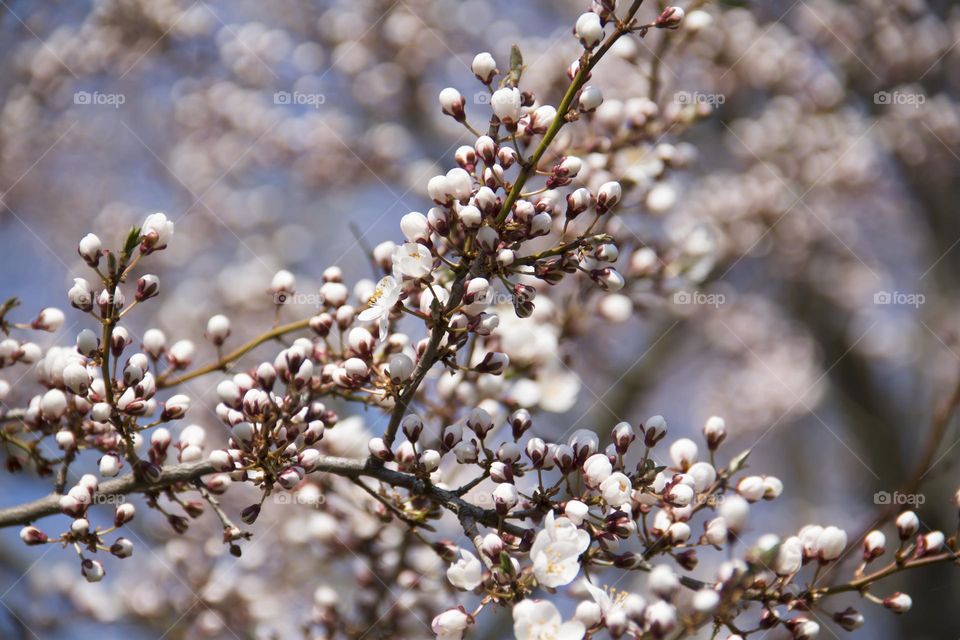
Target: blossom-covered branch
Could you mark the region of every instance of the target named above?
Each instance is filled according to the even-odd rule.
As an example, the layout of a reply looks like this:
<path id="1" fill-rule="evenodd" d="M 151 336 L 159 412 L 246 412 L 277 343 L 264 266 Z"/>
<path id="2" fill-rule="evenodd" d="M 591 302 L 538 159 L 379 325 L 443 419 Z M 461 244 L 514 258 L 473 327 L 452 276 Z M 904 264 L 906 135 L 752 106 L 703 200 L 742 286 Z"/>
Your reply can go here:
<path id="1" fill-rule="evenodd" d="M 561 347 L 578 334 L 633 312 L 635 297 L 664 297 L 675 279 L 706 277 L 695 252 L 661 248 L 619 218 L 625 199 L 653 177 L 684 167 L 683 153 L 658 141 L 667 130 L 684 128 L 706 114 L 696 106 L 668 111 L 644 96 L 608 103 L 594 76 L 604 58 L 656 30 L 666 39 L 689 19 L 703 28 L 706 17 L 670 6 L 642 21 L 640 0 L 619 9 L 615 1 L 597 0 L 572 25 L 578 56 L 568 65 L 555 107 L 531 81 L 518 46 L 502 70 L 493 53 L 478 53 L 471 66 L 483 99 L 479 117 L 456 87 L 439 92 L 439 108 L 474 138 L 454 152 L 453 167 L 427 181 L 428 213 L 409 212 L 400 219 L 401 242 L 386 241 L 369 250 L 377 281 L 355 278 L 333 265 L 324 270 L 310 318 L 289 320 L 288 302 L 300 293 L 295 274 L 277 271 L 270 285 L 274 325 L 231 349 L 234 325 L 225 313 L 208 318 L 205 337 L 216 356 L 196 367 L 198 345 L 151 328 L 136 337 L 125 322 L 161 296 L 160 277 L 142 271 L 176 239 L 174 220 L 154 212 L 112 245 L 90 232 L 76 248 L 88 270 L 66 294 L 87 325 L 71 343 L 42 349 L 19 332 L 60 330 L 66 314 L 46 307 L 33 320 L 17 322 L 14 300 L 0 307 L 0 367 L 36 364 L 41 388 L 20 406 L 3 410 L 0 428 L 8 469 L 53 477 L 53 494 L 0 511 L 0 526 L 23 525 L 19 536 L 29 546 L 53 544 L 75 551 L 83 579 L 98 583 L 108 574 L 103 552 L 126 560 L 135 547 L 122 533 L 139 510 L 122 496 L 134 495 L 175 541 L 212 526 L 231 555 L 242 555 L 264 512 L 275 504 L 307 509 L 314 520 L 293 532 L 333 556 L 355 548 L 385 571 L 360 571 L 361 595 L 349 616 L 336 590 L 321 584 L 297 627 L 307 635 L 357 637 L 394 581 L 423 597 L 433 633 L 443 640 L 458 640 L 498 609 L 509 610 L 516 638 L 535 640 L 593 637 L 680 638 L 706 628 L 735 640 L 779 626 L 798 640 L 816 638 L 826 620 L 850 631 L 864 624 L 857 609 L 835 607 L 833 597 L 850 592 L 899 614 L 911 608 L 906 593 L 874 593 L 890 575 L 956 561 L 958 536 L 924 529 L 913 510 L 897 514 L 895 547 L 879 527 L 854 540 L 835 524 L 810 524 L 795 532 L 754 534 L 754 510 L 784 494 L 781 479 L 749 468 L 750 451 L 728 451 L 728 422 L 713 415 L 695 438 L 668 439 L 665 417 L 568 430 L 558 437 L 544 429 L 541 411 L 566 412 L 580 378 L 567 371 L 573 357 Z M 603 575 L 616 569 L 645 574 L 645 593 L 603 586 Z M 213 411 L 203 412 L 187 382 L 218 375 Z M 922 466 L 927 467 L 957 405 L 956 393 L 938 420 Z M 577 601 L 566 621 L 553 596 L 560 592 Z M 436 581 L 423 568 L 427 556 L 446 568 Z M 671 196 L 650 190 L 645 199 L 653 211 Z M 54 513 L 70 518 L 66 531 L 52 532 Z M 96 522 L 102 505 L 114 507 L 109 525 Z M 848 577 L 849 549 L 860 559 Z M 867 572 L 889 550 L 889 564 Z M 596 319 L 591 328 L 581 317 L 587 308 Z M 199 423 L 179 427 L 190 413 Z M 270 346 L 270 358 L 252 358 Z"/>

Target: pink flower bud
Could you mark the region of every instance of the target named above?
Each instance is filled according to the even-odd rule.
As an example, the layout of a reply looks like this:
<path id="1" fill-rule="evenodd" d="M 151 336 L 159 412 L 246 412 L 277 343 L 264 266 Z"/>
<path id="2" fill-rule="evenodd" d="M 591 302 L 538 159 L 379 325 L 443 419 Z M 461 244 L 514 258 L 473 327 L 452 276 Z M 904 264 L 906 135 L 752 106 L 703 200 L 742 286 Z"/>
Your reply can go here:
<path id="1" fill-rule="evenodd" d="M 168 399 L 163 405 L 163 410 L 161 414 L 161 419 L 165 421 L 169 421 L 182 418 L 190 407 L 190 398 L 183 394 L 177 394 Z"/>
<path id="2" fill-rule="evenodd" d="M 597 194 L 597 208 L 598 214 L 602 214 L 611 209 L 620 201 L 622 193 L 620 183 L 611 181 L 601 185 Z"/>
<path id="3" fill-rule="evenodd" d="M 508 420 L 511 426 L 513 438 L 517 442 L 527 430 L 531 428 L 532 424 L 532 419 L 529 411 L 525 409 L 519 409 L 511 414 Z"/>
<path id="4" fill-rule="evenodd" d="M 60 418 L 66 411 L 68 405 L 66 395 L 58 389 L 50 389 L 41 397 L 40 404 L 41 415 L 48 421 L 54 421 Z"/>
<path id="5" fill-rule="evenodd" d="M 512 465 L 519 461 L 521 454 L 520 446 L 513 442 L 504 442 L 498 448 L 496 454 L 498 460 L 508 465 Z"/>
<path id="6" fill-rule="evenodd" d="M 574 27 L 574 34 L 580 41 L 584 48 L 589 50 L 594 48 L 604 37 L 604 31 L 601 23 L 600 16 L 595 13 L 588 12 L 580 15 L 577 20 Z"/>
<path id="7" fill-rule="evenodd" d="M 145 352 L 153 358 L 157 359 L 162 356 L 166 345 L 166 338 L 164 333 L 157 329 L 149 329 L 144 333 L 142 346 Z"/>
<path id="8" fill-rule="evenodd" d="M 456 609 L 449 609 L 436 616 L 432 621 L 431 628 L 438 638 L 450 639 L 461 638 L 465 629 L 472 623 L 472 617 L 460 608 Z"/>
<path id="9" fill-rule="evenodd" d="M 921 557 L 936 553 L 942 549 L 945 541 L 945 537 L 943 533 L 939 531 L 932 531 L 918 538 L 917 543 L 916 556 Z"/>
<path id="10" fill-rule="evenodd" d="M 566 200 L 567 205 L 566 216 L 567 220 L 573 220 L 593 204 L 593 196 L 589 190 L 585 188 L 580 188 L 567 195 Z"/>
<path id="11" fill-rule="evenodd" d="M 820 534 L 817 539 L 816 545 L 818 549 L 820 559 L 825 562 L 835 560 L 840 557 L 847 543 L 847 537 L 845 531 L 833 526 L 827 526 Z"/>
<path id="12" fill-rule="evenodd" d="M 454 88 L 447 88 L 442 90 L 438 97 L 443 113 L 452 117 L 459 122 L 463 122 L 466 118 L 464 107 L 465 105 L 465 99 L 459 91 Z"/>
<path id="13" fill-rule="evenodd" d="M 491 54 L 487 52 L 483 52 L 476 55 L 471 64 L 471 69 L 476 77 L 485 84 L 490 84 L 494 76 L 499 73 L 495 60 Z"/>
<path id="14" fill-rule="evenodd" d="M 64 383 L 71 391 L 80 396 L 86 396 L 91 382 L 91 377 L 88 372 L 86 366 L 77 362 L 73 362 L 64 368 L 62 376 Z"/>
<path id="15" fill-rule="evenodd" d="M 495 461 L 490 464 L 490 476 L 493 481 L 497 483 L 508 483 L 513 482 L 514 477 L 512 467 L 500 461 Z"/>
<path id="16" fill-rule="evenodd" d="M 573 448 L 565 444 L 561 444 L 557 445 L 553 453 L 553 459 L 555 464 L 565 473 L 567 473 L 573 469 L 575 465 L 575 458 Z"/>
<path id="17" fill-rule="evenodd" d="M 41 311 L 31 324 L 32 328 L 43 331 L 54 332 L 61 328 L 65 319 L 64 313 L 59 309 L 52 307 L 48 307 Z"/>
<path id="18" fill-rule="evenodd" d="M 433 449 L 426 449 L 421 453 L 420 460 L 421 464 L 426 472 L 430 473 L 436 470 L 439 466 L 441 459 L 441 454 L 437 451 Z"/>
<path id="19" fill-rule="evenodd" d="M 99 351 L 99 339 L 94 332 L 89 329 L 84 329 L 78 334 L 76 342 L 77 350 L 83 355 L 90 357 L 96 355 Z"/>
<path id="20" fill-rule="evenodd" d="M 596 110 L 603 102 L 603 94 L 599 87 L 590 85 L 583 88 L 580 93 L 578 104 L 581 111 L 588 113 Z"/>
<path id="21" fill-rule="evenodd" d="M 488 373 L 494 375 L 501 375 L 505 369 L 509 364 L 509 358 L 505 353 L 497 352 L 487 352 L 484 356 L 480 363 L 473 368 L 480 373 Z"/>
<path id="22" fill-rule="evenodd" d="M 887 608 L 896 613 L 901 614 L 906 613 L 912 607 L 912 598 L 907 594 L 900 592 L 896 592 L 883 600 L 883 605 Z"/>
<path id="23" fill-rule="evenodd" d="M 150 298 L 154 297 L 159 294 L 159 280 L 157 276 L 152 274 L 146 274 L 138 279 L 135 295 L 135 300 L 141 302 Z"/>
<path id="24" fill-rule="evenodd" d="M 412 212 L 405 215 L 401 218 L 400 225 L 402 232 L 409 242 L 424 242 L 428 240 L 430 236 L 430 231 L 428 221 L 426 216 L 419 212 Z"/>
<path id="25" fill-rule="evenodd" d="M 787 627 L 790 631 L 794 640 L 813 640 L 818 637 L 820 629 L 819 624 L 811 620 L 802 617 L 798 617 L 787 622 Z"/>
<path id="26" fill-rule="evenodd" d="M 208 459 L 216 471 L 234 471 L 234 462 L 229 452 L 225 450 L 219 449 L 211 452 Z"/>
<path id="27" fill-rule="evenodd" d="M 423 430 L 423 422 L 416 414 L 410 414 L 405 416 L 401 423 L 401 427 L 407 439 L 413 442 L 417 442 Z"/>
<path id="28" fill-rule="evenodd" d="M 883 533 L 877 529 L 868 533 L 864 540 L 864 561 L 868 562 L 882 555 L 885 551 L 885 537 Z"/>
<path id="29" fill-rule="evenodd" d="M 119 558 L 125 558 L 130 557 L 133 553 L 134 547 L 132 542 L 126 538 L 120 536 L 110 548 L 110 552 L 115 556 Z"/>
<path id="30" fill-rule="evenodd" d="M 301 468 L 294 466 L 286 469 L 280 473 L 277 479 L 278 483 L 285 489 L 290 490 L 296 487 L 303 478 L 304 474 Z"/>
<path id="31" fill-rule="evenodd" d="M 845 610 L 834 613 L 833 620 L 847 631 L 853 631 L 860 628 L 864 625 L 864 616 L 851 607 L 847 607 Z"/>
<path id="32" fill-rule="evenodd" d="M 656 415 L 649 418 L 641 428 L 643 432 L 645 446 L 649 447 L 653 447 L 666 436 L 666 431 L 667 425 L 665 420 L 661 415 Z"/>
<path id="33" fill-rule="evenodd" d="M 230 334 L 231 330 L 231 326 L 229 318 L 221 314 L 211 316 L 207 323 L 205 336 L 216 346 L 221 346 Z"/>
<path id="34" fill-rule="evenodd" d="M 258 504 L 254 504 L 244 508 L 241 512 L 241 520 L 246 524 L 253 524 L 257 519 L 261 510 L 261 506 Z"/>
<path id="35" fill-rule="evenodd" d="M 74 284 L 68 291 L 68 298 L 72 306 L 84 312 L 90 312 L 93 308 L 94 296 L 93 291 L 89 283 L 84 278 L 74 278 Z"/>
<path id="36" fill-rule="evenodd" d="M 919 520 L 915 513 L 911 511 L 905 511 L 898 516 L 896 520 L 896 525 L 901 540 L 906 540 L 915 535 L 919 528 Z"/>
<path id="37" fill-rule="evenodd" d="M 91 233 L 89 233 L 80 240 L 78 247 L 78 253 L 91 268 L 96 268 L 99 263 L 102 252 L 102 245 L 99 237 Z"/>
<path id="38" fill-rule="evenodd" d="M 622 455 L 626 453 L 632 442 L 637 438 L 631 425 L 626 422 L 620 422 L 613 428 L 613 440 L 618 453 Z"/>
<path id="39" fill-rule="evenodd" d="M 504 550 L 505 546 L 503 541 L 500 536 L 494 533 L 489 533 L 482 539 L 479 550 L 490 559 L 498 563 L 501 554 Z"/>
<path id="40" fill-rule="evenodd" d="M 106 454 L 99 459 L 99 470 L 101 475 L 105 477 L 114 477 L 119 473 L 121 466 L 121 460 L 116 454 Z"/>
<path id="41" fill-rule="evenodd" d="M 584 480 L 589 487 L 596 488 L 610 476 L 613 470 L 611 463 L 606 454 L 600 453 L 596 453 L 587 458 L 582 467 Z"/>
<path id="42" fill-rule="evenodd" d="M 286 270 L 279 270 L 272 278 L 270 290 L 275 296 L 276 303 L 282 303 L 286 302 L 286 297 L 281 298 L 281 296 L 288 296 L 294 292 L 296 284 L 295 276 L 290 272 Z"/>
<path id="43" fill-rule="evenodd" d="M 679 28 L 685 15 L 683 9 L 673 6 L 669 6 L 663 10 L 654 23 L 657 28 L 664 28 L 674 30 Z"/>
<path id="44" fill-rule="evenodd" d="M 470 413 L 466 421 L 467 427 L 474 431 L 482 441 L 486 434 L 493 428 L 494 424 L 493 419 L 487 411 L 481 408 L 475 408 Z"/>
<path id="45" fill-rule="evenodd" d="M 133 519 L 135 515 L 135 506 L 130 503 L 125 503 L 118 505 L 115 511 L 114 524 L 115 526 L 119 527 Z"/>
<path id="46" fill-rule="evenodd" d="M 188 367 L 191 363 L 195 354 L 195 346 L 192 341 L 186 340 L 180 340 L 172 345 L 167 353 L 167 358 L 171 365 L 178 369 L 182 369 Z"/>
<path id="47" fill-rule="evenodd" d="M 738 496 L 734 495 L 725 499 L 719 509 L 719 514 L 722 518 L 728 529 L 737 532 L 742 531 L 747 521 L 749 513 L 749 506 L 746 500 Z"/>
<path id="48" fill-rule="evenodd" d="M 141 251 L 145 254 L 164 249 L 174 233 L 174 222 L 169 220 L 163 213 L 155 213 L 148 216 L 141 227 L 140 246 Z"/>
<path id="49" fill-rule="evenodd" d="M 368 444 L 368 448 L 372 456 L 377 459 L 385 461 L 393 460 L 393 454 L 382 438 L 377 437 L 371 439 Z"/>
<path id="50" fill-rule="evenodd" d="M 105 574 L 105 571 L 103 566 L 98 560 L 84 559 L 81 564 L 81 572 L 83 576 L 87 581 L 92 583 L 99 582 Z"/>
<path id="51" fill-rule="evenodd" d="M 519 89 L 512 87 L 506 87 L 496 90 L 491 97 L 490 102 L 492 109 L 494 113 L 506 127 L 509 130 L 514 130 L 521 114 L 521 95 Z"/>
<path id="52" fill-rule="evenodd" d="M 547 455 L 547 445 L 542 439 L 536 437 L 529 439 L 525 447 L 525 453 L 530 460 L 534 467 L 538 468 L 542 467 L 544 461 Z"/>
<path id="53" fill-rule="evenodd" d="M 478 451 L 476 446 L 471 442 L 463 441 L 453 447 L 453 452 L 458 462 L 462 464 L 472 464 L 478 461 Z"/>
<path id="54" fill-rule="evenodd" d="M 37 528 L 32 526 L 25 526 L 20 531 L 20 538 L 26 545 L 31 546 L 42 544 L 47 542 L 48 536 L 43 532 Z"/>
<path id="55" fill-rule="evenodd" d="M 762 499 L 765 493 L 765 489 L 763 479 L 759 476 L 748 476 L 741 479 L 737 484 L 736 491 L 749 502 L 756 502 Z"/>
<path id="56" fill-rule="evenodd" d="M 505 515 L 519 502 L 519 495 L 515 485 L 503 482 L 497 485 L 492 494 L 496 510 L 501 515 Z"/>

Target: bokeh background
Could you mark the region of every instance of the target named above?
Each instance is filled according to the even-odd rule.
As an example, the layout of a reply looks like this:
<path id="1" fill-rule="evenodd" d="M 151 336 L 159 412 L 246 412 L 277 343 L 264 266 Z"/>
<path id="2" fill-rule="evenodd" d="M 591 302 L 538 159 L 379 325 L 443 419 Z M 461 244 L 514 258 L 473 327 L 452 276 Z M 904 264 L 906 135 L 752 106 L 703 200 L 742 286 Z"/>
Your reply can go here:
<path id="1" fill-rule="evenodd" d="M 876 492 L 893 492 L 916 473 L 936 413 L 950 397 L 960 371 L 957 274 L 960 263 L 960 8 L 947 0 L 788 0 L 679 6 L 710 16 L 665 37 L 656 33 L 618 49 L 616 60 L 599 72 L 608 100 L 650 94 L 665 111 L 695 100 L 710 114 L 689 127 L 662 131 L 652 143 L 673 145 L 691 161 L 667 180 L 652 179 L 643 153 L 623 162 L 637 185 L 621 209 L 634 228 L 695 255 L 699 279 L 690 304 L 662 292 L 632 291 L 632 314 L 613 329 L 586 331 L 561 349 L 578 377 L 562 381 L 569 406 L 537 420 L 546 434 L 587 426 L 605 433 L 618 421 L 664 414 L 674 435 L 695 435 L 708 415 L 726 416 L 732 452 L 753 447 L 752 467 L 784 478 L 785 498 L 762 509 L 754 527 L 791 533 L 811 521 L 859 531 L 878 513 Z M 492 51 L 504 69 L 511 44 L 522 46 L 530 86 L 555 102 L 577 45 L 568 31 L 584 2 L 454 0 L 230 1 L 150 0 L 55 1 L 0 0 L 0 295 L 19 297 L 28 309 L 66 305 L 65 290 L 82 270 L 75 243 L 92 230 L 111 245 L 151 211 L 164 211 L 177 223 L 176 241 L 153 261 L 165 296 L 154 317 L 130 316 L 132 333 L 154 326 L 201 343 L 206 317 L 222 311 L 234 318 L 234 335 L 254 335 L 272 322 L 271 277 L 281 267 L 296 273 L 299 291 L 315 291 L 325 267 L 339 265 L 351 281 L 372 275 L 364 249 L 398 236 L 398 220 L 409 210 L 427 210 L 426 179 L 452 166 L 453 149 L 473 140 L 437 107 L 436 94 L 455 85 L 468 97 L 467 112 L 481 111 L 469 65 L 476 51 Z M 167 638 L 222 637 L 202 598 L 223 607 L 223 595 L 196 591 L 213 572 L 243 586 L 252 618 L 249 637 L 269 637 L 270 619 L 281 611 L 265 577 L 292 532 L 274 531 L 240 563 L 211 554 L 207 565 L 190 566 L 187 551 L 146 518 L 134 524 L 152 550 L 141 554 L 139 568 L 116 569 L 113 587 L 75 584 L 75 567 L 56 552 L 44 555 L 23 547 L 12 530 L 0 534 L 0 637 L 9 638 Z M 873 610 L 860 637 L 927 639 L 960 637 L 960 583 L 947 568 L 933 568 L 886 583 L 913 595 L 914 609 L 904 618 Z M 955 530 L 960 434 L 951 422 L 927 468 L 918 511 L 926 527 Z M 3 478 L 2 506 L 46 494 L 50 483 L 21 474 Z M 69 342 L 85 321 L 72 310 L 58 340 Z M 310 594 L 312 570 L 287 577 Z M 493 625 L 476 636 L 500 637 L 505 627 Z M 210 380 L 187 391 L 208 396 Z M 194 411 L 193 422 L 216 422 Z"/>

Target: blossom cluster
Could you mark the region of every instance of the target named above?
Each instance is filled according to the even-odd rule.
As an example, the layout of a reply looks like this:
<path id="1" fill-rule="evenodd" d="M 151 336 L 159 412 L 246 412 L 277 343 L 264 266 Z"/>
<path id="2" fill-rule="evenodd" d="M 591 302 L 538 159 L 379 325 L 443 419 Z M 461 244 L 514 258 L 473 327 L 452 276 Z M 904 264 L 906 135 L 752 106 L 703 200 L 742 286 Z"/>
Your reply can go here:
<path id="1" fill-rule="evenodd" d="M 553 437 L 537 428 L 538 410 L 565 412 L 577 392 L 557 345 L 578 329 L 556 291 L 567 291 L 613 320 L 631 315 L 637 296 L 703 270 L 696 245 L 669 255 L 626 236 L 618 215 L 632 189 L 642 193 L 651 210 L 670 208 L 673 195 L 652 183 L 685 160 L 677 147 L 659 145 L 650 166 L 619 176 L 613 158 L 648 138 L 653 123 L 690 124 L 705 113 L 696 108 L 662 114 L 652 100 L 606 101 L 592 71 L 619 41 L 683 28 L 685 11 L 669 6 L 648 23 L 636 18 L 639 3 L 594 2 L 571 28 L 581 54 L 567 66 L 568 85 L 556 105 L 526 85 L 519 48 L 506 65 L 487 52 L 476 55 L 470 69 L 489 99 L 479 119 L 459 89 L 439 91 L 439 111 L 470 132 L 472 143 L 456 149 L 448 170 L 425 181 L 430 208 L 402 216 L 399 237 L 371 248 L 377 278 L 352 280 L 335 265 L 324 270 L 315 314 L 283 323 L 287 300 L 298 292 L 297 276 L 285 269 L 275 273 L 270 288 L 278 322 L 262 335 L 234 348 L 232 319 L 221 313 L 208 318 L 205 335 L 217 357 L 207 365 L 196 365 L 198 346 L 188 339 L 171 340 L 157 327 L 135 337 L 123 322 L 128 313 L 162 294 L 158 276 L 138 270 L 174 241 L 175 223 L 163 213 L 151 214 L 113 249 L 90 233 L 76 247 L 90 274 L 75 279 L 66 299 L 96 331 L 85 327 L 68 346 L 41 347 L 9 336 L 0 343 L 0 367 L 36 363 L 41 391 L 3 416 L 8 469 L 55 475 L 53 500 L 2 513 L 2 522 L 21 524 L 25 544 L 73 546 L 85 581 L 100 582 L 107 571 L 97 552 L 129 559 L 134 545 L 125 537 L 109 538 L 136 514 L 133 503 L 115 504 L 112 527 L 98 527 L 92 513 L 102 501 L 137 492 L 179 537 L 204 524 L 201 515 L 213 512 L 231 554 L 240 556 L 269 498 L 306 501 L 321 515 L 354 519 L 356 538 L 383 543 L 397 537 L 435 555 L 444 568 L 439 582 L 403 566 L 403 550 L 394 575 L 429 610 L 437 638 L 459 640 L 496 608 L 509 609 L 516 638 L 570 640 L 607 632 L 611 637 L 673 638 L 710 626 L 734 639 L 779 626 L 798 640 L 818 638 L 825 618 L 850 631 L 864 625 L 859 610 L 831 608 L 830 597 L 852 591 L 898 614 L 911 608 L 905 593 L 873 594 L 874 583 L 898 571 L 954 560 L 957 540 L 939 531 L 922 531 L 915 512 L 902 512 L 894 521 L 899 542 L 889 565 L 868 572 L 887 552 L 886 534 L 877 528 L 856 541 L 837 525 L 810 524 L 792 535 L 751 535 L 753 506 L 780 498 L 785 489 L 778 477 L 750 472 L 747 451 L 728 457 L 726 420 L 710 417 L 698 441 L 682 437 L 667 444 L 667 421 L 661 416 Z M 303 625 L 332 636 L 357 630 L 337 592 L 321 584 Z M 219 421 L 226 430 L 179 424 L 199 411 L 186 383 L 202 376 L 218 376 L 215 406 L 202 422 Z M 29 322 L 11 322 L 15 300 L 0 309 L 2 331 L 60 331 L 65 313 L 48 307 Z M 360 404 L 383 417 L 383 431 L 354 438 L 346 415 Z M 604 585 L 611 569 L 646 573 L 644 590 Z M 51 536 L 35 521 L 58 511 L 72 520 L 67 531 Z M 617 132 L 607 149 L 581 148 L 596 127 Z M 244 356 L 275 338 L 283 343 L 270 357 L 241 366 Z M 853 544 L 863 558 L 848 581 L 838 580 Z M 70 472 L 95 460 L 96 469 L 68 488 Z M 727 559 L 693 575 L 713 551 L 726 551 Z M 563 610 L 558 593 L 576 600 Z M 40 444 L 54 442 L 58 458 Z M 12 391 L 0 382 L 0 400 Z"/>

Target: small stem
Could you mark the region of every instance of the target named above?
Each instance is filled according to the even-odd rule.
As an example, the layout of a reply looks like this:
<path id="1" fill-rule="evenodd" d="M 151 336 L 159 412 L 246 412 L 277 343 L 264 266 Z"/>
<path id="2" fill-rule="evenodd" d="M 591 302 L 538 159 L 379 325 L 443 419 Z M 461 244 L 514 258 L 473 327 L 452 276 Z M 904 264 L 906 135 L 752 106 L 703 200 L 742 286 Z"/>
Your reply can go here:
<path id="1" fill-rule="evenodd" d="M 175 386 L 218 370 L 223 370 L 230 364 L 234 362 L 253 349 L 270 340 L 292 332 L 298 331 L 309 327 L 309 319 L 304 319 L 278 326 L 251 340 L 214 362 L 189 372 L 173 378 L 168 378 L 170 372 L 164 372 L 157 380 L 157 388 L 165 388 Z"/>

